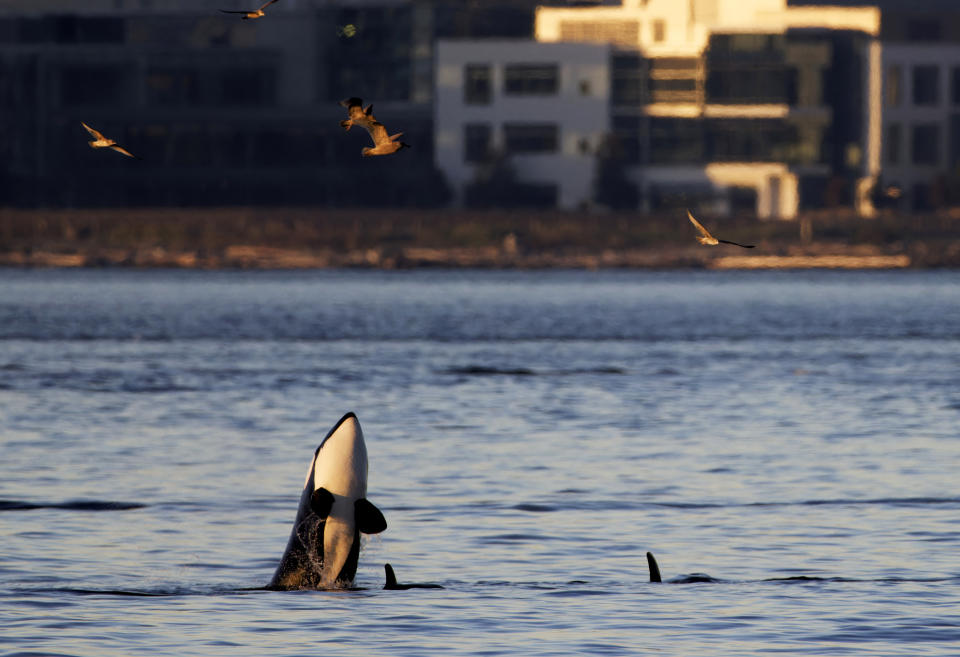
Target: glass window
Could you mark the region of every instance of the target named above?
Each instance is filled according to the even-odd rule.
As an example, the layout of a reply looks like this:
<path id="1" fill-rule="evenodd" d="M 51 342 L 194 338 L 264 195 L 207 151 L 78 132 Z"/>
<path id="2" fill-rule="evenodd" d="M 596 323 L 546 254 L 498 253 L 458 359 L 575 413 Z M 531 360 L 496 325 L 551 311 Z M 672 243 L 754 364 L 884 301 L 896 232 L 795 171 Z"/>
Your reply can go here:
<path id="1" fill-rule="evenodd" d="M 650 119 L 650 160 L 655 163 L 681 162 L 690 163 L 697 163 L 703 160 L 704 154 L 704 143 L 703 122 L 695 119 L 675 118 L 657 118 Z"/>
<path id="2" fill-rule="evenodd" d="M 960 105 L 960 67 L 953 67 L 951 71 L 951 102 L 955 105 Z"/>
<path id="3" fill-rule="evenodd" d="M 919 41 L 924 42 L 939 41 L 943 38 L 942 21 L 932 18 L 921 18 L 907 21 L 907 39 L 910 41 Z"/>
<path id="4" fill-rule="evenodd" d="M 465 66 L 464 77 L 464 102 L 467 104 L 489 104 L 491 101 L 491 77 L 490 66 L 485 64 L 469 64 Z"/>
<path id="5" fill-rule="evenodd" d="M 940 156 L 940 127 L 936 124 L 919 124 L 913 126 L 912 133 L 912 163 L 918 165 L 938 165 Z"/>
<path id="6" fill-rule="evenodd" d="M 248 70 L 231 69 L 221 72 L 221 91 L 220 102 L 224 105 L 261 106 L 273 104 L 274 98 L 274 77 L 266 70 Z"/>
<path id="7" fill-rule="evenodd" d="M 557 93 L 559 76 L 557 64 L 510 64 L 505 66 L 504 73 L 504 93 L 512 95 L 548 95 Z"/>
<path id="8" fill-rule="evenodd" d="M 665 21 L 661 19 L 653 20 L 652 26 L 653 28 L 653 40 L 658 43 L 663 42 L 666 38 L 666 25 Z"/>
<path id="9" fill-rule="evenodd" d="M 68 107 L 91 106 L 123 106 L 127 101 L 126 93 L 127 77 L 122 67 L 107 65 L 69 65 L 60 71 L 60 91 L 62 104 Z"/>
<path id="10" fill-rule="evenodd" d="M 892 107 L 899 106 L 901 102 L 902 90 L 901 68 L 898 66 L 888 66 L 885 84 L 885 101 L 886 105 Z"/>
<path id="11" fill-rule="evenodd" d="M 147 100 L 150 105 L 161 106 L 185 106 L 198 104 L 200 99 L 200 86 L 195 72 L 187 69 L 150 68 L 146 76 L 146 84 Z"/>
<path id="12" fill-rule="evenodd" d="M 645 67 L 643 59 L 638 55 L 617 53 L 612 58 L 611 87 L 611 95 L 612 103 L 616 105 L 635 105 L 643 102 L 646 82 Z"/>
<path id="13" fill-rule="evenodd" d="M 504 124 L 504 143 L 507 154 L 542 153 L 557 152 L 559 143 L 557 124 Z"/>
<path id="14" fill-rule="evenodd" d="M 960 114 L 952 114 L 950 117 L 950 126 L 949 163 L 950 167 L 955 169 L 960 163 Z"/>
<path id="15" fill-rule="evenodd" d="M 491 129 L 489 124 L 466 124 L 464 127 L 464 161 L 473 163 L 486 161 L 490 154 Z"/>
<path id="16" fill-rule="evenodd" d="M 898 164 L 900 160 L 901 125 L 894 123 L 887 126 L 887 131 L 885 147 L 886 157 L 886 161 L 890 164 Z"/>
<path id="17" fill-rule="evenodd" d="M 939 67 L 935 65 L 923 65 L 913 67 L 913 80 L 912 91 L 913 103 L 916 105 L 936 105 L 939 101 Z"/>

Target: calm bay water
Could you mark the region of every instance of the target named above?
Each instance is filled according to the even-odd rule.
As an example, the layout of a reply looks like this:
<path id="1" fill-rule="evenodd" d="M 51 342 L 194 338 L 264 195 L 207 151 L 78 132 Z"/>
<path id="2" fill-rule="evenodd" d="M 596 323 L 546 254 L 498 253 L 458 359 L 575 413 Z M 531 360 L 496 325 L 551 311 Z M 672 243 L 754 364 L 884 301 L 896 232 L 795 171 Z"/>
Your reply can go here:
<path id="1" fill-rule="evenodd" d="M 473 655 L 673 654 L 960 655 L 960 273 L 954 272 L 332 272 L 286 273 L 7 270 L 0 280 L 0 655 Z M 349 409 L 362 421 L 370 459 L 369 498 L 385 512 L 390 528 L 364 545 L 354 592 L 262 592 L 283 552 L 312 450 L 334 422 Z M 644 559 L 647 550 L 657 555 L 665 580 L 698 571 L 714 582 L 650 584 Z M 442 583 L 443 590 L 383 591 L 383 563 L 392 563 L 401 581 Z"/>

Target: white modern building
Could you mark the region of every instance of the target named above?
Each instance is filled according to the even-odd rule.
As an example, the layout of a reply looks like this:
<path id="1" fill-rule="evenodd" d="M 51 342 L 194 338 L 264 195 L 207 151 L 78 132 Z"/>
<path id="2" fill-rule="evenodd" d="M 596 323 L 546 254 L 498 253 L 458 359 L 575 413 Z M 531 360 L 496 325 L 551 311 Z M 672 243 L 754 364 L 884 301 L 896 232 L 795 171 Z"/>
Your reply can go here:
<path id="1" fill-rule="evenodd" d="M 904 208 L 925 209 L 945 204 L 949 192 L 956 199 L 956 193 L 947 190 L 958 178 L 960 163 L 960 44 L 923 44 L 903 42 L 884 44 L 882 56 L 884 75 L 883 112 L 883 184 L 893 198 L 894 203 Z"/>
<path id="2" fill-rule="evenodd" d="M 610 89 L 609 68 L 611 45 L 588 43 L 562 43 L 544 44 L 526 40 L 477 41 L 440 41 L 437 46 L 435 104 L 435 154 L 438 167 L 445 173 L 458 201 L 462 203 L 471 183 L 475 181 L 484 166 L 490 166 L 495 158 L 507 156 L 523 182 L 542 188 L 542 202 L 570 210 L 590 201 L 596 151 L 610 130 L 608 106 Z"/>
<path id="3" fill-rule="evenodd" d="M 521 179 L 556 186 L 558 207 L 571 208 L 592 204 L 598 166 L 596 146 L 612 136 L 623 149 L 626 178 L 637 188 L 640 206 L 646 210 L 681 205 L 722 213 L 746 209 L 766 218 L 793 218 L 801 207 L 823 203 L 841 185 L 865 215 L 872 212 L 868 192 L 879 175 L 881 126 L 880 13 L 872 7 L 792 7 L 782 0 L 625 0 L 618 5 L 537 8 L 535 42 L 443 42 L 436 51 L 436 159 L 463 201 L 463 190 L 480 172 L 471 145 L 489 124 L 490 143 L 510 156 Z M 553 124 L 557 135 L 555 150 L 535 154 L 516 152 L 509 136 L 518 125 L 534 121 Z M 517 95 L 507 78 L 523 71 L 556 78 L 551 91 Z M 490 99 L 482 103 L 469 102 L 473 71 L 489 70 Z"/>

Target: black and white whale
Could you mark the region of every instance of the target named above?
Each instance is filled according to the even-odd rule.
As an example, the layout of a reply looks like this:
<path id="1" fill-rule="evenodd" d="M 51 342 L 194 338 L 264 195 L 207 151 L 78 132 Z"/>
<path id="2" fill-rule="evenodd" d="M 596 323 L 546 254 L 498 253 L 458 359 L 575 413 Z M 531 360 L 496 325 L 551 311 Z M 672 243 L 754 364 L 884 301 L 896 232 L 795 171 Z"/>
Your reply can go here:
<path id="1" fill-rule="evenodd" d="M 362 431 L 356 415 L 351 412 L 343 416 L 328 433 L 318 447 L 310 466 L 287 547 L 268 588 L 275 589 L 315 588 L 320 589 L 343 588 L 351 586 L 357 570 L 360 545 L 360 533 L 373 534 L 384 531 L 388 525 L 381 511 L 366 499 L 368 466 L 367 453 Z"/>
<path id="2" fill-rule="evenodd" d="M 714 583 L 722 581 L 703 573 L 690 573 L 692 574 L 681 575 L 668 580 L 669 583 Z M 650 582 L 655 583 L 663 582 L 659 566 L 654 556 L 651 552 L 647 552 L 646 556 L 648 564 Z"/>
<path id="3" fill-rule="evenodd" d="M 386 590 L 399 590 L 422 589 L 444 589 L 442 585 L 431 583 L 398 583 L 397 578 L 390 563 L 384 564 L 385 574 L 385 584 L 383 588 Z"/>

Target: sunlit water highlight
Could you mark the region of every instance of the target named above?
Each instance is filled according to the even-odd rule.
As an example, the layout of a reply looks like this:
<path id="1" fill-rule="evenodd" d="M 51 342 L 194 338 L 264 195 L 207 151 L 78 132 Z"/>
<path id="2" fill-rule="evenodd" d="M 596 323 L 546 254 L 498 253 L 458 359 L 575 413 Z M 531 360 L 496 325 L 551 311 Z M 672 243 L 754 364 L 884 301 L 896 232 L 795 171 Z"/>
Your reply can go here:
<path id="1" fill-rule="evenodd" d="M 960 430 L 960 273 L 341 272 L 289 273 L 91 271 L 0 271 L 0 655 L 368 655 L 791 654 L 960 655 Z M 354 592 L 261 592 L 286 544 L 306 469 L 318 440 L 347 409 L 358 412 L 370 456 L 369 497 L 386 515 L 390 528 L 365 543 Z M 656 553 L 666 580 L 698 571 L 718 581 L 688 584 L 647 582 L 645 551 Z M 393 564 L 401 581 L 442 583 L 443 590 L 383 591 L 385 561 Z"/>

